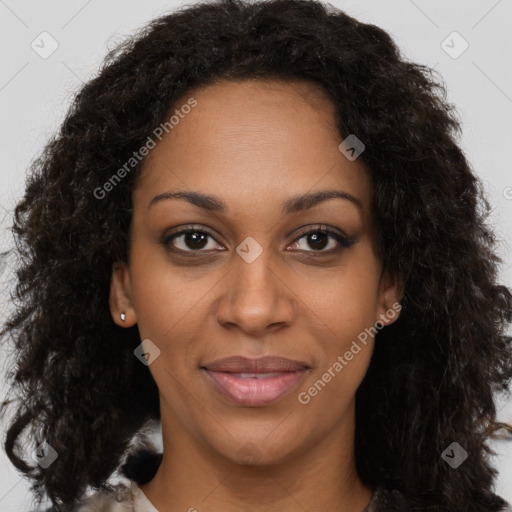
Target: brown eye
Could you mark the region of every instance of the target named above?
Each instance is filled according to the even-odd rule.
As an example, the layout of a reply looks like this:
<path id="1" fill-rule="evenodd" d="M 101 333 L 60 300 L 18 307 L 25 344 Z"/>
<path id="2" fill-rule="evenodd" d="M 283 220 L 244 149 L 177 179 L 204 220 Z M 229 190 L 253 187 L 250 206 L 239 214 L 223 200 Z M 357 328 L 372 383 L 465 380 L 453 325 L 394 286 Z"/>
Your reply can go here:
<path id="1" fill-rule="evenodd" d="M 294 243 L 294 248 L 308 252 L 330 253 L 335 252 L 341 248 L 349 248 L 354 242 L 337 232 L 322 227 L 303 233 Z M 304 239 L 305 240 L 301 248 L 300 241 Z M 330 247 L 326 250 L 323 250 L 327 247 Z M 313 250 L 308 249 L 308 247 L 312 248 Z"/>
<path id="2" fill-rule="evenodd" d="M 212 232 L 203 227 L 199 229 L 192 226 L 164 237 L 161 242 L 164 247 L 170 251 L 189 255 L 226 250 L 216 240 Z M 302 233 L 295 241 L 292 245 L 293 249 L 318 255 L 334 253 L 344 248 L 350 247 L 355 241 L 333 230 L 322 226 L 315 229 L 311 229 Z"/>
<path id="3" fill-rule="evenodd" d="M 307 244 L 316 250 L 322 250 L 328 245 L 329 241 L 329 235 L 322 233 L 317 232 L 306 235 Z"/>
<path id="4" fill-rule="evenodd" d="M 209 238 L 213 239 L 212 235 L 205 231 L 195 229 L 195 230 L 188 229 L 188 230 L 181 231 L 165 238 L 163 242 L 166 247 L 173 247 L 176 251 L 191 252 L 198 252 L 204 250 L 212 250 L 216 248 L 217 244 L 212 242 L 208 248 Z"/>

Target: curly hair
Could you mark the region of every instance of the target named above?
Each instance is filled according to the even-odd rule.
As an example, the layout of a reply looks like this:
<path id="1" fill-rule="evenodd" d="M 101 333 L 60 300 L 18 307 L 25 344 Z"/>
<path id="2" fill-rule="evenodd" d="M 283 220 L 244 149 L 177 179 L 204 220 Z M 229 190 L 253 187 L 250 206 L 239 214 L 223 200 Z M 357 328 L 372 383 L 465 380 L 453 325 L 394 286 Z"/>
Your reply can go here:
<path id="1" fill-rule="evenodd" d="M 491 466 L 489 440 L 499 428 L 512 429 L 496 420 L 496 392 L 506 392 L 512 376 L 512 338 L 504 334 L 512 318 L 512 291 L 496 282 L 500 260 L 495 251 L 496 235 L 486 222 L 490 209 L 481 184 L 456 141 L 461 129 L 454 105 L 447 103 L 445 86 L 427 66 L 407 61 L 386 31 L 373 25 L 362 23 L 329 4 L 314 0 L 215 0 L 187 6 L 156 19 L 108 53 L 98 74 L 79 90 L 59 131 L 32 164 L 24 196 L 15 207 L 12 230 L 18 262 L 12 312 L 0 334 L 13 345 L 16 362 L 8 377 L 14 397 L 2 405 L 18 404 L 3 444 L 11 461 L 31 482 L 33 494 L 48 497 L 59 511 L 71 510 L 88 487 L 101 488 L 119 464 L 131 440 L 148 421 L 160 419 L 158 389 L 147 367 L 138 363 L 132 352 L 141 343 L 137 325 L 125 330 L 112 322 L 108 299 L 113 262 L 128 261 L 133 192 L 144 158 L 101 200 L 95 193 L 128 160 L 189 90 L 222 80 L 265 79 L 312 82 L 324 88 L 335 106 L 337 127 L 342 138 L 354 133 L 367 147 L 359 157 L 370 173 L 374 192 L 372 206 L 377 224 L 383 268 L 400 277 L 405 287 L 400 319 L 378 332 L 370 366 L 356 394 L 356 468 L 363 483 L 383 487 L 378 511 L 501 511 L 507 503 L 492 490 L 497 471 Z M 58 460 L 46 469 L 26 462 L 18 443 L 24 431 L 35 445 L 47 441 L 58 453 Z M 447 465 L 440 454 L 453 442 L 459 443 L 470 456 L 456 471 Z"/>

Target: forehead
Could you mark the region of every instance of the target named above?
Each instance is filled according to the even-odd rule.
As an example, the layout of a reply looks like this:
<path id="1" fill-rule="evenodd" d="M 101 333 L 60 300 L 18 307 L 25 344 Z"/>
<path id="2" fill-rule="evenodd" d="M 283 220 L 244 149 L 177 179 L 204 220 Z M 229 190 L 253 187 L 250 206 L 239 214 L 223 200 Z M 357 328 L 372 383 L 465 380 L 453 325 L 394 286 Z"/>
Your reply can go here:
<path id="1" fill-rule="evenodd" d="M 350 161 L 340 151 L 338 146 L 343 140 L 337 129 L 334 105 L 320 86 L 307 82 L 244 80 L 235 82 L 224 81 L 189 91 L 174 106 L 169 115 L 181 113 L 178 121 L 147 156 L 134 196 L 145 200 L 165 191 L 175 189 L 199 190 L 203 192 L 223 196 L 226 203 L 235 202 L 247 205 L 263 205 L 274 199 L 282 203 L 289 196 L 317 189 L 338 188 L 359 198 L 368 211 L 372 194 L 370 180 L 361 161 Z M 180 110 L 191 98 L 197 102 L 193 108 Z"/>

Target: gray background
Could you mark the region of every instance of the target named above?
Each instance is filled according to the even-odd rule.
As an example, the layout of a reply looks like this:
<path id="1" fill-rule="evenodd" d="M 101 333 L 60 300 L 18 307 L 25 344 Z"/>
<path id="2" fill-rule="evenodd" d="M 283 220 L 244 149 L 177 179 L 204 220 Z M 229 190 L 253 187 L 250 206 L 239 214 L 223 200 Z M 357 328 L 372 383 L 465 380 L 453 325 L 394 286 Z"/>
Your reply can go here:
<path id="1" fill-rule="evenodd" d="M 501 275 L 502 282 L 510 286 L 512 282 L 512 259 L 509 241 L 512 234 L 512 177 L 509 152 L 512 142 L 510 122 L 512 115 L 512 0 L 506 0 L 351 0 L 332 0 L 332 4 L 360 20 L 378 25 L 391 34 L 409 59 L 435 68 L 448 86 L 448 100 L 456 104 L 464 130 L 460 143 L 477 173 L 484 181 L 489 198 L 494 208 L 490 221 L 496 228 L 501 241 L 500 254 L 504 260 Z M 11 243 L 6 229 L 14 203 L 22 193 L 28 165 L 61 122 L 72 96 L 82 82 L 94 76 L 105 53 L 124 35 L 130 34 L 156 16 L 170 11 L 185 2 L 155 0 L 137 1 L 62 0 L 34 1 L 0 0 L 0 45 L 2 56 L 0 75 L 0 138 L 2 145 L 0 156 L 0 250 Z M 0 511 L 5 512 L 23 512 L 29 509 L 30 501 L 27 486 L 0 449 Z M 498 453 L 496 463 L 500 472 L 496 491 L 512 503 L 512 442 L 498 441 L 492 445 Z M 9 311 L 9 303 L 6 288 L 13 276 L 8 265 L 0 278 L 1 317 Z M 499 401 L 499 419 L 512 422 L 512 396 Z M 39 36 L 46 30 L 57 43 L 58 49 L 44 60 L 30 45 L 39 45 L 39 50 L 50 49 L 52 43 L 48 36 Z M 12 362 L 1 352 L 2 372 Z M 5 391 L 0 374 L 0 394 Z M 5 427 L 3 422 L 0 426 L 3 441 Z M 466 40 L 469 47 L 459 55 Z"/>

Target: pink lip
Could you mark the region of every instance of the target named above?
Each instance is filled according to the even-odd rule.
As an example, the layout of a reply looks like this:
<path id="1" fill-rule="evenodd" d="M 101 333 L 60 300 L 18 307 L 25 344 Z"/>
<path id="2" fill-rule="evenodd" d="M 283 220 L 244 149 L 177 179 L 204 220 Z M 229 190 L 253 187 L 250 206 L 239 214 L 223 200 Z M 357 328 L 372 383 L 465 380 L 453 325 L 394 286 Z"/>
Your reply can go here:
<path id="1" fill-rule="evenodd" d="M 307 369 L 303 368 L 303 370 L 279 372 L 279 375 L 259 379 L 255 377 L 241 378 L 239 373 L 213 371 L 204 369 L 208 379 L 221 394 L 230 400 L 240 405 L 244 406 L 253 407 L 264 406 L 276 401 L 288 394 L 297 386 L 305 374 Z M 243 372 L 246 373 L 259 373 L 257 372 Z"/>

